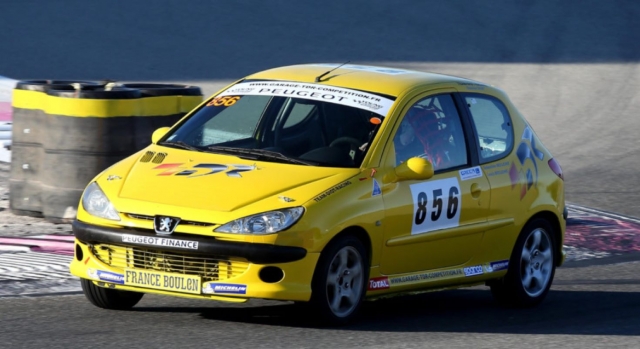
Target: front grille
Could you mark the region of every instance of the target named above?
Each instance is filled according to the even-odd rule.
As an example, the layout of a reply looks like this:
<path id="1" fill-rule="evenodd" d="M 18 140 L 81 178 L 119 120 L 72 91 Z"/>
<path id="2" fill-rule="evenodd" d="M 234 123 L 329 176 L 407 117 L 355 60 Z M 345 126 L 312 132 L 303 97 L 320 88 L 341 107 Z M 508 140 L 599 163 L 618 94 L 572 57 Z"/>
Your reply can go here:
<path id="1" fill-rule="evenodd" d="M 200 226 L 207 227 L 212 226 L 215 224 L 209 223 L 200 222 L 192 221 L 180 221 L 179 225 L 180 224 L 189 225 Z"/>
<path id="2" fill-rule="evenodd" d="M 154 220 L 154 217 L 152 216 L 141 215 L 128 213 L 127 215 L 132 218 L 136 219 L 145 220 Z"/>
<path id="3" fill-rule="evenodd" d="M 212 226 L 216 225 L 212 223 L 202 222 L 193 221 L 181 220 L 178 225 L 188 225 L 199 226 L 206 227 Z M 134 219 L 143 220 L 149 220 L 153 221 L 154 220 L 154 216 L 143 215 L 128 213 L 126 213 L 127 216 Z"/>
<path id="4" fill-rule="evenodd" d="M 243 260 L 223 257 L 218 258 L 184 255 L 177 253 L 167 252 L 143 248 L 101 244 L 91 246 L 92 253 L 102 262 L 116 269 L 132 268 L 200 276 L 203 282 L 224 280 L 241 275 L 247 270 L 249 263 Z"/>

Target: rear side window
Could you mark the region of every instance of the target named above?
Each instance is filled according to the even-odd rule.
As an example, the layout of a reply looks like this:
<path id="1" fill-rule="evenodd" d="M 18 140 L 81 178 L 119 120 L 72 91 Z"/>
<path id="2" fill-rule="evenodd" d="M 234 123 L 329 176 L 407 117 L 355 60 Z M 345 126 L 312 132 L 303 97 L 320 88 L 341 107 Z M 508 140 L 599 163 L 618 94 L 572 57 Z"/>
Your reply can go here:
<path id="1" fill-rule="evenodd" d="M 502 102 L 495 98 L 490 96 L 477 94 L 462 94 L 468 107 L 478 136 L 479 153 L 480 163 L 485 163 L 497 160 L 504 157 L 509 154 L 513 146 L 513 129 L 510 116 L 506 108 Z"/>

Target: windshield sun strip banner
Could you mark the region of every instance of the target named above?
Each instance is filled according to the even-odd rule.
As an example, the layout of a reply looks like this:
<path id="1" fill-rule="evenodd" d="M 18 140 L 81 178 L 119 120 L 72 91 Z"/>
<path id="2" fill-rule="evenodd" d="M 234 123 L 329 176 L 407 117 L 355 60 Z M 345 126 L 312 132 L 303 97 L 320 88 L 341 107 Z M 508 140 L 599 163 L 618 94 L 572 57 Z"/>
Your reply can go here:
<path id="1" fill-rule="evenodd" d="M 259 95 L 302 98 L 312 100 L 328 102 L 357 108 L 373 112 L 383 116 L 387 114 L 394 102 L 394 100 L 371 93 L 344 88 L 318 84 L 283 81 L 256 81 L 240 83 L 235 85 L 216 96 L 216 98 L 225 96 L 236 95 Z"/>

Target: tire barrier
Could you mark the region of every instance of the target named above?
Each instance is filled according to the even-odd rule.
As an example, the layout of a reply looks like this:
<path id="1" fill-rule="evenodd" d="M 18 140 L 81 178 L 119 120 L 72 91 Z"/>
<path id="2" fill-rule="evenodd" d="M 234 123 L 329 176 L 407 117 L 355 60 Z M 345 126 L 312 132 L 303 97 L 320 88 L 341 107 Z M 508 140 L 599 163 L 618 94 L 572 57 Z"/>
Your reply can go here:
<path id="1" fill-rule="evenodd" d="M 14 117 L 12 161 L 10 183 L 10 207 L 16 214 L 41 215 L 49 221 L 59 223 L 73 221 L 82 192 L 92 178 L 106 168 L 149 145 L 153 131 L 160 127 L 173 125 L 189 111 L 201 103 L 203 98 L 200 88 L 191 86 L 168 84 L 87 84 L 83 83 L 51 84 L 35 95 L 33 90 L 19 90 L 20 82 L 13 94 Z"/>
<path id="2" fill-rule="evenodd" d="M 13 114 L 11 142 L 12 154 L 9 188 L 10 192 L 10 208 L 16 214 L 32 216 L 42 216 L 42 202 L 41 198 L 42 180 L 40 173 L 44 158 L 43 139 L 47 129 L 45 112 L 46 92 L 51 89 L 62 88 L 76 84 L 98 87 L 97 83 L 74 81 L 44 80 L 30 80 L 28 81 L 19 81 L 14 88 L 12 102 Z"/>
<path id="3" fill-rule="evenodd" d="M 143 115 L 150 115 L 155 117 L 146 117 L 134 118 L 132 126 L 136 129 L 135 146 L 138 150 L 147 146 L 150 142 L 150 137 L 149 130 L 153 131 L 161 127 L 173 125 L 187 113 L 201 103 L 203 99 L 202 93 L 199 87 L 173 84 L 131 83 L 120 84 L 120 87 L 136 89 L 140 91 L 142 96 L 142 111 Z"/>

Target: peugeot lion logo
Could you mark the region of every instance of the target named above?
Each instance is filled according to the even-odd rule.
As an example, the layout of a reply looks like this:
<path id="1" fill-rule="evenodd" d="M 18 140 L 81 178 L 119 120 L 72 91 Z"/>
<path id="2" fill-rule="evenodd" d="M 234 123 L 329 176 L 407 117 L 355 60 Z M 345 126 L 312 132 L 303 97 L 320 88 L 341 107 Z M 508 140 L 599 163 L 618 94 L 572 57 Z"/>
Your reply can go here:
<path id="1" fill-rule="evenodd" d="M 162 216 L 155 216 L 154 223 L 154 228 L 156 233 L 165 235 L 172 234 L 174 230 L 178 224 L 180 220 L 179 218 L 170 217 Z"/>

